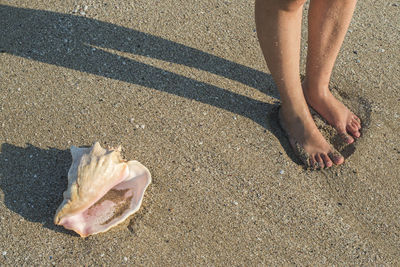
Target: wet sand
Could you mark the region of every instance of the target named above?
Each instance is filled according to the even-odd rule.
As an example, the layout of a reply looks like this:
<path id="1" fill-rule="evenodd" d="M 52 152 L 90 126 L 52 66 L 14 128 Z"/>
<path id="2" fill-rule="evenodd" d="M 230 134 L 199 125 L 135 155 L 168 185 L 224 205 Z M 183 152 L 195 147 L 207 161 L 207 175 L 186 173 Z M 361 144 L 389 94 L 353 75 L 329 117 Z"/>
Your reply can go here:
<path id="1" fill-rule="evenodd" d="M 151 265 L 158 266 L 245 265 L 400 265 L 400 167 L 400 123 L 400 56 L 398 52 L 400 1 L 360 1 L 335 68 L 331 86 L 335 92 L 364 122 L 362 137 L 352 146 L 339 148 L 346 157 L 346 164 L 324 171 L 306 171 L 295 157 L 276 120 L 276 109 L 279 99 L 256 39 L 252 1 L 68 1 L 2 1 L 0 8 L 0 232 L 0 266 L 36 265 Z M 146 191 L 142 208 L 122 224 L 105 233 L 82 239 L 76 234 L 53 224 L 53 218 L 67 184 L 67 171 L 71 162 L 69 146 L 91 146 L 95 140 L 108 146 L 122 145 L 125 158 L 139 160 L 151 171 L 153 182 Z M 333 131 L 320 120 L 320 128 L 333 143 L 336 139 Z M 304 73 L 305 45 L 303 41 L 301 62 Z"/>

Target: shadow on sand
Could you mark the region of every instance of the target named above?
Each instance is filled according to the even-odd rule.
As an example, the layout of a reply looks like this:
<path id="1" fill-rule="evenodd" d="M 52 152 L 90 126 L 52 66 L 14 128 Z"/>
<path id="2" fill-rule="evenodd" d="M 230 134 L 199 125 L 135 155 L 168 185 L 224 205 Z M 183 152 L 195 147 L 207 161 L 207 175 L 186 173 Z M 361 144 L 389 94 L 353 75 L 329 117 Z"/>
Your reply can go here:
<path id="1" fill-rule="evenodd" d="M 25 219 L 32 222 L 42 223 L 44 227 L 58 232 L 71 233 L 61 227 L 57 227 L 53 222 L 53 218 L 56 210 L 62 199 L 62 192 L 66 189 L 67 183 L 67 174 L 71 159 L 69 150 L 61 150 L 52 148 L 46 149 L 38 148 L 29 144 L 24 148 L 5 143 L 1 145 L 0 162 L 0 187 L 4 194 L 4 202 L 7 208 L 20 215 Z"/>

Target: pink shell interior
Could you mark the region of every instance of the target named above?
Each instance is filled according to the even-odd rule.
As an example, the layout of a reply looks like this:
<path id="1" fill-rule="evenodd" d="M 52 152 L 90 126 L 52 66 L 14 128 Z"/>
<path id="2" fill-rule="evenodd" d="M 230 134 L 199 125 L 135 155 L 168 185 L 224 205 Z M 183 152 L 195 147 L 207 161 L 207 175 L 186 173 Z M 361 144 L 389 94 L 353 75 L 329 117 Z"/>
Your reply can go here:
<path id="1" fill-rule="evenodd" d="M 150 174 L 146 168 L 137 161 L 128 161 L 129 174 L 124 178 L 122 182 L 113 187 L 103 196 L 87 209 L 81 212 L 68 216 L 63 217 L 59 224 L 68 229 L 73 230 L 83 237 L 101 232 L 104 232 L 117 224 L 122 222 L 128 217 L 139 209 L 143 198 L 144 192 L 150 182 Z"/>

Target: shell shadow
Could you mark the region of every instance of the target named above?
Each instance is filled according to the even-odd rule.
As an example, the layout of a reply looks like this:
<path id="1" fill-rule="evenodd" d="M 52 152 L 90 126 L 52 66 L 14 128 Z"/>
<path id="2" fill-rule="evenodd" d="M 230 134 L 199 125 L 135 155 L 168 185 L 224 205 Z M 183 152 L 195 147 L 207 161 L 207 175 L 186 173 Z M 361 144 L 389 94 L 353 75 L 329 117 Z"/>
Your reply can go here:
<path id="1" fill-rule="evenodd" d="M 54 148 L 43 149 L 29 144 L 25 147 L 20 147 L 7 143 L 1 144 L 0 161 L 0 188 L 4 194 L 4 203 L 7 208 L 23 217 L 27 221 L 40 223 L 45 227 L 51 230 L 75 236 L 73 233 L 61 227 L 54 225 L 53 218 L 56 210 L 62 199 L 62 194 L 67 186 L 67 173 L 71 160 L 71 156 L 69 150 L 62 150 Z"/>

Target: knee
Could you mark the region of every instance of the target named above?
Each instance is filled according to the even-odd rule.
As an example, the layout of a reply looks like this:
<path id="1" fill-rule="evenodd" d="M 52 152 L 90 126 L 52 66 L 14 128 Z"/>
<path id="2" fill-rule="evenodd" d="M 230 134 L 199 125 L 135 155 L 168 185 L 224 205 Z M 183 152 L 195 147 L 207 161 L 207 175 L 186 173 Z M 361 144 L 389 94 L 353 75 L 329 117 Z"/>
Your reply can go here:
<path id="1" fill-rule="evenodd" d="M 268 6 L 282 10 L 289 11 L 296 11 L 303 7 L 303 6 L 306 1 L 307 0 L 256 0 L 262 2 L 267 6 Z"/>

